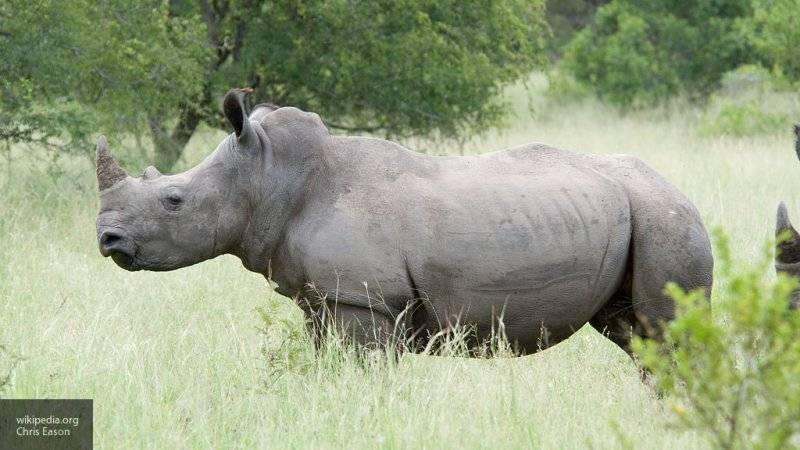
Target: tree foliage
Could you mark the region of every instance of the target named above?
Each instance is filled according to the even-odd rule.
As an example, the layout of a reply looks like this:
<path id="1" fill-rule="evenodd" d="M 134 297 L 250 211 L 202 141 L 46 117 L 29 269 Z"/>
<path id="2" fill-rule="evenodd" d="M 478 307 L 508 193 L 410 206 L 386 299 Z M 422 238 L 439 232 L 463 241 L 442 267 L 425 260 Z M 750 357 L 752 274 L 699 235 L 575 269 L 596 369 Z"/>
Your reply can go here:
<path id="1" fill-rule="evenodd" d="M 681 427 L 705 433 L 717 449 L 749 448 L 780 449 L 797 445 L 800 437 L 800 336 L 800 310 L 790 310 L 790 294 L 799 282 L 781 273 L 773 280 L 767 274 L 773 263 L 771 244 L 766 248 L 761 262 L 753 265 L 733 265 L 728 239 L 717 229 L 715 257 L 719 275 L 714 283 L 720 298 L 712 307 L 702 292 L 684 292 L 675 285 L 668 286 L 668 291 L 678 304 L 677 319 L 667 325 L 664 342 L 636 340 L 633 345 L 644 365 L 651 370 L 658 387 L 672 400 L 675 417 Z"/>
<path id="2" fill-rule="evenodd" d="M 85 138 L 99 128 L 117 132 L 135 133 L 142 130 L 145 115 L 176 109 L 181 99 L 191 97 L 201 82 L 202 73 L 197 67 L 204 57 L 204 51 L 195 46 L 199 21 L 170 17 L 166 4 L 151 2 L 133 3 L 120 0 L 59 2 L 52 0 L 6 0 L 0 7 L 0 42 L 5 63 L 0 68 L 0 139 L 9 142 L 36 142 L 54 146 L 86 145 Z"/>
<path id="3" fill-rule="evenodd" d="M 800 0 L 753 0 L 754 11 L 752 16 L 747 22 L 748 38 L 752 40 L 756 49 L 756 58 L 764 65 L 792 82 L 800 82 L 800 55 L 797 50 L 800 46 Z"/>
<path id="4" fill-rule="evenodd" d="M 750 15 L 750 0 L 694 0 L 690 1 L 614 0 L 597 10 L 594 23 L 577 34 L 566 50 L 564 67 L 580 82 L 592 88 L 602 97 L 613 103 L 624 106 L 638 106 L 656 103 L 676 94 L 686 94 L 692 97 L 703 97 L 715 88 L 723 74 L 745 62 L 749 56 L 749 45 L 738 24 L 738 20 Z"/>
<path id="5" fill-rule="evenodd" d="M 599 7 L 609 2 L 609 0 L 547 0 L 547 20 L 552 32 L 552 38 L 550 43 L 551 53 L 559 57 L 566 44 L 581 30 L 591 23 L 594 19 L 596 11 Z"/>
<path id="6" fill-rule="evenodd" d="M 521 77 L 543 62 L 547 31 L 542 0 L 511 0 L 474 2 L 421 0 L 386 1 L 256 0 L 186 0 L 129 2 L 121 0 L 58 2 L 51 0 L 9 0 L 0 7 L 0 44 L 11 65 L 0 67 L 2 126 L 0 138 L 6 141 L 34 141 L 44 136 L 82 137 L 99 129 L 133 133 L 148 130 L 156 147 L 158 165 L 168 170 L 180 156 L 184 146 L 201 123 L 223 127 L 218 102 L 225 90 L 235 86 L 255 87 L 254 99 L 316 111 L 333 127 L 398 136 L 435 133 L 450 137 L 494 125 L 504 113 L 497 95 L 504 84 Z"/>

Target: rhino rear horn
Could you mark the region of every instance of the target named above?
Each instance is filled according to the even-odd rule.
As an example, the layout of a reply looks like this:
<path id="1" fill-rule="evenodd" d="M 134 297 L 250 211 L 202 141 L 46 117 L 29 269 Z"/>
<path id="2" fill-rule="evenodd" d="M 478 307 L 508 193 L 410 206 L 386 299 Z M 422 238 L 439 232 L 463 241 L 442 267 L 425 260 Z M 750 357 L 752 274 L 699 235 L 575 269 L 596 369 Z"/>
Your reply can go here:
<path id="1" fill-rule="evenodd" d="M 150 180 L 155 179 L 163 175 L 158 171 L 158 169 L 153 166 L 148 166 L 144 171 L 142 177 L 145 180 Z"/>
<path id="2" fill-rule="evenodd" d="M 250 88 L 236 88 L 228 91 L 225 96 L 223 102 L 223 110 L 227 119 L 233 127 L 237 138 L 240 143 L 244 143 L 250 137 L 252 132 L 248 118 L 248 113 L 246 105 L 246 95 L 253 90 Z"/>
<path id="3" fill-rule="evenodd" d="M 99 190 L 101 191 L 111 187 L 128 176 L 126 173 L 117 163 L 114 159 L 109 150 L 107 140 L 102 134 L 98 139 L 96 147 L 96 172 Z"/>

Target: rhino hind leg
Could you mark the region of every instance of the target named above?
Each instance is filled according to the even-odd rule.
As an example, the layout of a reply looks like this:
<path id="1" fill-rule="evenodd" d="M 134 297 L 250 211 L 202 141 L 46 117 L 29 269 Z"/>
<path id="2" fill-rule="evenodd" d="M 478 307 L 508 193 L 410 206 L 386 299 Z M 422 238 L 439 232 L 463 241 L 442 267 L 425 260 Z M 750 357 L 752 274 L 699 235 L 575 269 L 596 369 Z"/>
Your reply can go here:
<path id="1" fill-rule="evenodd" d="M 675 318 L 675 303 L 664 291 L 665 285 L 673 281 L 685 290 L 704 289 L 710 297 L 713 272 L 713 260 L 709 238 L 698 212 L 687 198 L 658 174 L 637 158 L 625 156 L 612 157 L 613 163 L 601 168 L 624 185 L 630 204 L 631 234 L 626 279 L 616 296 L 612 298 L 593 321 L 613 331 L 619 327 L 619 317 L 623 316 L 630 325 L 627 339 L 620 337 L 615 338 L 626 349 L 631 336 L 660 339 L 663 332 L 663 324 Z M 604 315 L 618 318 L 616 322 L 605 323 Z"/>
<path id="2" fill-rule="evenodd" d="M 632 307 L 642 337 L 661 339 L 664 324 L 675 318 L 675 302 L 664 290 L 667 283 L 673 282 L 686 291 L 703 289 L 710 302 L 713 272 L 713 259 L 708 236 L 697 211 L 687 203 L 662 201 L 650 208 L 644 208 L 634 213 L 630 259 L 629 264 L 631 283 L 630 287 Z"/>
<path id="3" fill-rule="evenodd" d="M 675 282 L 685 290 L 704 289 L 710 296 L 713 264 L 707 237 L 703 229 L 701 232 L 684 234 L 683 238 L 675 241 L 654 239 L 651 233 L 641 233 L 637 242 L 635 230 L 628 267 L 628 272 L 621 287 L 589 322 L 595 329 L 632 356 L 630 341 L 634 337 L 661 339 L 664 324 L 675 318 L 675 301 L 663 292 L 667 282 Z"/>
<path id="4" fill-rule="evenodd" d="M 630 289 L 630 276 L 627 276 L 623 285 L 612 297 L 600 311 L 599 311 L 590 319 L 589 324 L 600 333 L 624 350 L 626 353 L 631 354 L 630 342 L 633 336 L 638 335 L 642 335 L 640 326 L 637 321 L 634 313 L 632 299 Z"/>
<path id="5" fill-rule="evenodd" d="M 630 289 L 632 308 L 639 330 L 638 334 L 643 337 L 660 339 L 663 331 L 663 325 L 675 318 L 675 301 L 663 291 L 667 283 L 675 283 L 686 291 L 702 289 L 706 292 L 706 297 L 710 299 L 713 271 L 713 260 L 708 236 L 698 216 L 685 209 L 680 213 L 671 208 L 665 215 L 659 215 L 660 223 L 655 221 L 656 216 L 651 212 L 644 222 L 646 226 L 637 228 L 635 219 L 634 224 L 630 266 Z"/>

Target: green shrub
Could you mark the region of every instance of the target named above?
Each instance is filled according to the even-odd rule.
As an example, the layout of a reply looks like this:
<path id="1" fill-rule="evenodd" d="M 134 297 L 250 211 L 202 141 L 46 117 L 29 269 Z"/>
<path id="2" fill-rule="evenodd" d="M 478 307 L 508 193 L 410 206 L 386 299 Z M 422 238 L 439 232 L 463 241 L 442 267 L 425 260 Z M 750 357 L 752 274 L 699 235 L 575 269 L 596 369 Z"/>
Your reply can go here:
<path id="1" fill-rule="evenodd" d="M 723 135 L 744 136 L 771 133 L 784 133 L 791 129 L 792 118 L 800 113 L 800 99 L 796 93 L 791 91 L 785 79 L 760 66 L 747 65 L 727 73 L 723 76 L 720 89 L 710 97 L 697 125 L 697 131 L 702 135 Z"/>
<path id="2" fill-rule="evenodd" d="M 547 73 L 548 83 L 546 93 L 547 97 L 561 101 L 575 102 L 583 100 L 592 93 L 587 86 L 577 81 L 572 74 L 556 68 Z"/>
<path id="3" fill-rule="evenodd" d="M 798 48 L 800 48 L 800 0 L 753 0 L 753 16 L 743 23 L 749 34 L 748 38 L 753 42 L 760 62 L 771 68 L 776 72 L 795 82 L 800 81 L 800 57 L 798 57 Z"/>
<path id="4" fill-rule="evenodd" d="M 788 130 L 792 118 L 785 113 L 765 110 L 762 104 L 754 99 L 743 102 L 737 102 L 731 99 L 712 97 L 709 108 L 700 119 L 697 130 L 702 135 L 723 135 L 744 136 L 778 132 Z"/>
<path id="5" fill-rule="evenodd" d="M 694 98 L 702 98 L 714 90 L 723 74 L 745 62 L 748 55 L 748 45 L 743 33 L 737 25 L 737 19 L 748 16 L 750 11 L 749 0 L 693 1 L 615 0 L 597 10 L 594 23 L 578 33 L 568 45 L 563 61 L 564 67 L 580 82 L 590 87 L 601 97 L 620 106 L 633 107 L 655 104 L 677 94 L 685 94 Z"/>
<path id="6" fill-rule="evenodd" d="M 552 31 L 552 37 L 550 40 L 550 51 L 555 57 L 559 56 L 566 43 L 570 41 L 576 33 L 592 22 L 597 8 L 609 2 L 607 0 L 546 0 L 546 13 L 547 21 Z"/>
<path id="7" fill-rule="evenodd" d="M 800 311 L 789 309 L 789 295 L 799 282 L 781 274 L 775 279 L 768 276 L 772 263 L 772 243 L 765 248 L 762 260 L 755 264 L 733 264 L 727 237 L 717 229 L 715 234 L 718 275 L 715 285 L 719 299 L 712 306 L 700 291 L 685 292 L 673 284 L 666 289 L 678 304 L 677 318 L 667 326 L 664 342 L 636 340 L 633 345 L 644 366 L 651 371 L 656 385 L 671 403 L 678 426 L 706 434 L 716 448 L 760 448 L 777 449 L 800 445 L 800 321 Z"/>

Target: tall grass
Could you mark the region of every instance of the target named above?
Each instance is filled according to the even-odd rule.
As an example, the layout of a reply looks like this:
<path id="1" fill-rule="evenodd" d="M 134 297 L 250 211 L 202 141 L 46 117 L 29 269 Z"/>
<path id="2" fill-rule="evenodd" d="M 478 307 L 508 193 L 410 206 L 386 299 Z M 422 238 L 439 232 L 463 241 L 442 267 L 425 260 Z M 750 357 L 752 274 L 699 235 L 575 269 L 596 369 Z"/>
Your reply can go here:
<path id="1" fill-rule="evenodd" d="M 0 378 L 16 364 L 11 380 L 0 395 L 15 398 L 93 398 L 95 402 L 95 440 L 99 448 L 282 448 L 383 447 L 456 448 L 460 447 L 551 448 L 706 448 L 696 435 L 670 430 L 664 406 L 640 380 L 636 368 L 624 353 L 588 327 L 546 352 L 522 358 L 473 359 L 404 355 L 397 361 L 365 361 L 340 354 L 313 359 L 304 345 L 300 312 L 289 300 L 273 294 L 262 276 L 246 272 L 236 258 L 226 256 L 172 273 L 126 273 L 98 254 L 94 228 L 96 197 L 91 163 L 84 157 L 61 157 L 57 176 L 48 173 L 48 164 L 25 157 L 16 149 L 12 163 L 0 166 L 0 341 L 8 353 L 0 353 Z M 532 118 L 524 93 L 511 92 L 518 115 L 508 129 L 472 140 L 463 145 L 411 142 L 431 153 L 472 153 L 536 141 L 585 152 L 634 154 L 644 160 L 681 188 L 697 205 L 708 225 L 721 224 L 733 238 L 733 252 L 744 257 L 755 257 L 772 230 L 775 205 L 782 198 L 800 215 L 800 179 L 788 124 L 785 134 L 752 138 L 697 138 L 691 131 L 698 115 L 690 110 L 661 114 L 623 115 L 591 102 L 575 105 L 537 104 Z M 213 149 L 221 135 L 207 130 L 192 141 L 184 165 L 192 165 Z M 23 357 L 17 365 L 8 352 Z"/>

